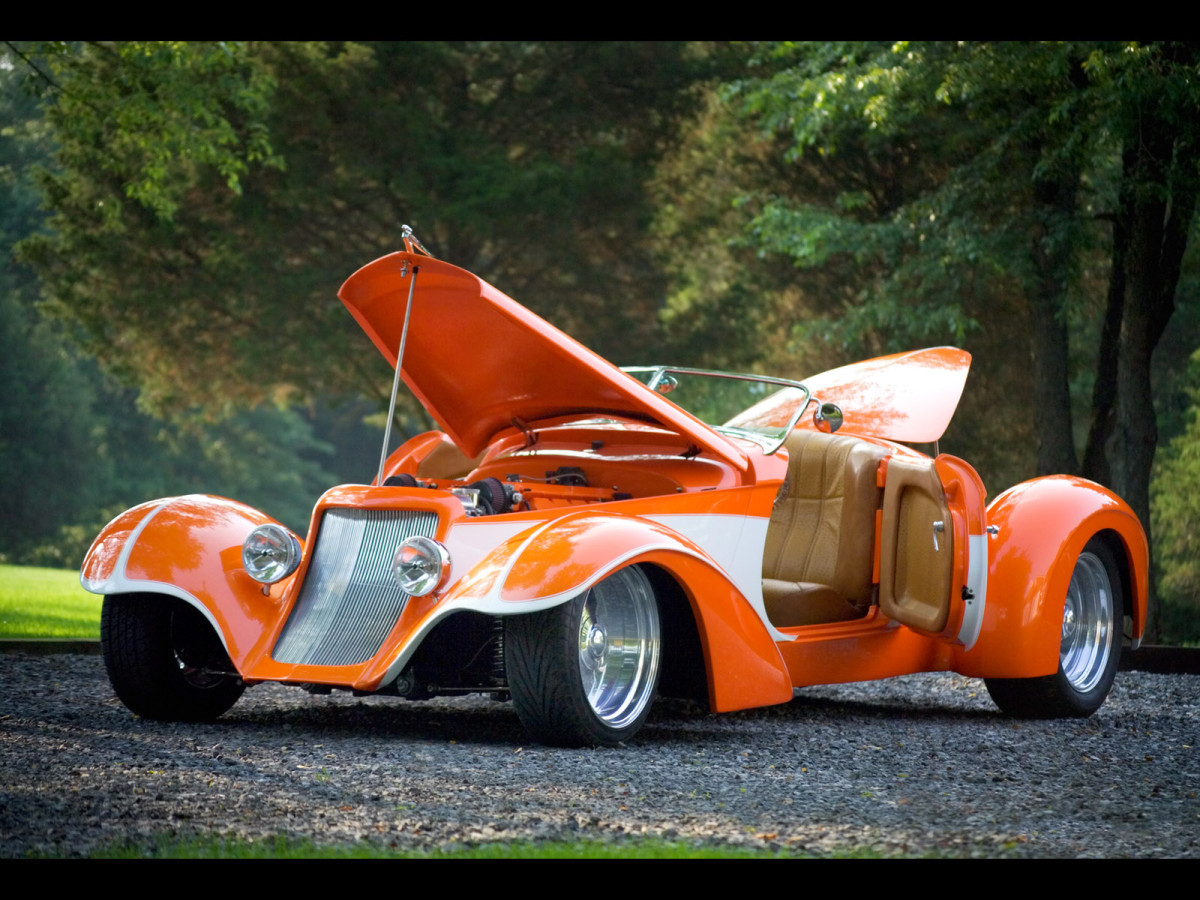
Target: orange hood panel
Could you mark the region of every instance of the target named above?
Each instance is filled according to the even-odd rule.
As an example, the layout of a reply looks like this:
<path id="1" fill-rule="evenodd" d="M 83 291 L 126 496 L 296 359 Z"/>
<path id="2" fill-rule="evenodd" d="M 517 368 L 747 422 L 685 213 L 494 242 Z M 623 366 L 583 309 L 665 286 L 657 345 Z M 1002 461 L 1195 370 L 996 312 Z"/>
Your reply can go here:
<path id="1" fill-rule="evenodd" d="M 401 375 L 414 394 L 468 457 L 478 456 L 501 430 L 566 415 L 611 415 L 647 421 L 676 432 L 745 472 L 750 465 L 744 453 L 729 441 L 476 276 L 450 264 L 418 254 L 399 252 L 378 259 L 357 271 L 343 285 L 338 296 L 389 363 L 395 366 L 414 269 L 416 280 Z"/>

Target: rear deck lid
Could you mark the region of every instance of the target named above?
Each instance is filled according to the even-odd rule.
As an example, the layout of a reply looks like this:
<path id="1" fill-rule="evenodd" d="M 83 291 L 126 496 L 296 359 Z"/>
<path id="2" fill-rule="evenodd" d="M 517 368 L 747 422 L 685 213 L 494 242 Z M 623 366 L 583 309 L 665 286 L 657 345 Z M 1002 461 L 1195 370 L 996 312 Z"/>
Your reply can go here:
<path id="1" fill-rule="evenodd" d="M 937 347 L 885 356 L 833 369 L 803 380 L 811 393 L 822 401 L 836 403 L 844 411 L 844 432 L 912 443 L 930 443 L 939 440 L 948 426 L 958 405 L 972 359 L 967 351 L 950 347 Z M 786 389 L 771 396 L 739 416 L 730 425 L 783 426 L 800 400 L 800 391 Z"/>

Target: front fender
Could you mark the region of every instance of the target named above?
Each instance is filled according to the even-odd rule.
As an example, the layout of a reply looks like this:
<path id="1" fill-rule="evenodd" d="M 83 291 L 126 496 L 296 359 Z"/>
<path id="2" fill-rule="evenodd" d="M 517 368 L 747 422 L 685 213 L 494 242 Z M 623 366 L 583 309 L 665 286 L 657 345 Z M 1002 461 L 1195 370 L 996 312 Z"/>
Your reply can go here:
<path id="1" fill-rule="evenodd" d="M 970 652 L 962 652 L 957 669 L 964 674 L 991 677 L 1035 677 L 1054 673 L 1058 666 L 1064 603 L 1075 561 L 1089 541 L 1102 532 L 1110 533 L 1112 545 L 1125 579 L 1126 614 L 1132 618 L 1132 637 L 1138 642 L 1144 630 L 1148 592 L 1148 547 L 1144 531 L 1133 510 L 1110 490 L 1084 479 L 1071 476 L 1049 476 L 1020 484 L 999 495 L 988 508 L 987 525 L 996 532 L 990 536 L 986 607 L 979 642 Z"/>
<path id="2" fill-rule="evenodd" d="M 269 635 L 279 612 L 277 599 L 288 579 L 273 586 L 269 596 L 263 596 L 263 586 L 246 575 L 241 560 L 241 547 L 246 535 L 255 527 L 275 520 L 251 507 L 227 499 L 205 495 L 188 495 L 147 502 L 123 513 L 106 526 L 92 544 L 81 567 L 80 582 L 85 589 L 97 594 L 146 593 L 177 597 L 198 609 L 211 622 L 239 672 L 256 645 Z"/>
<path id="3" fill-rule="evenodd" d="M 711 704 L 715 712 L 786 702 L 792 698 L 791 681 L 775 643 L 759 615 L 722 568 L 697 544 L 665 525 L 645 518 L 583 511 L 557 519 L 508 539 L 447 592 L 446 605 L 499 615 L 523 614 L 563 604 L 621 567 L 637 564 L 654 565 L 666 571 L 682 588 L 689 601 L 705 653 Z"/>

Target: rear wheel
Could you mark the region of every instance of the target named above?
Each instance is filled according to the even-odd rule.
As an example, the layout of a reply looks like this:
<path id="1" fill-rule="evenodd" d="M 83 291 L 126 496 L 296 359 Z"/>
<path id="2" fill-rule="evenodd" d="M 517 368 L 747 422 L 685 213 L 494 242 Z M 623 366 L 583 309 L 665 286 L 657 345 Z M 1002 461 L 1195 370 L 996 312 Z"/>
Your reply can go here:
<path id="1" fill-rule="evenodd" d="M 115 595 L 104 598 L 101 621 L 101 641 L 105 664 L 112 686 L 123 703 L 135 714 L 148 718 L 172 721 L 201 721 L 213 719 L 231 708 L 245 690 L 211 624 L 198 610 L 176 598 L 158 595 Z"/>
<path id="2" fill-rule="evenodd" d="M 657 599 L 648 577 L 635 566 L 620 570 L 568 602 L 548 611 L 506 618 L 506 664 L 509 687 L 515 707 L 527 731 L 540 742 L 562 746 L 615 745 L 632 737 L 643 725 L 656 693 L 661 657 L 661 627 Z"/>
<path id="3" fill-rule="evenodd" d="M 1124 606 L 1119 573 L 1111 551 L 1101 539 L 1093 538 L 1086 546 L 1076 562 L 1065 599 L 1060 648 L 1060 664 L 1057 673 L 1040 678 L 1020 679 L 986 679 L 987 688 L 994 701 L 1006 712 L 1017 716 L 1041 718 L 1089 716 L 1102 705 L 1112 686 L 1118 667 L 1121 647 Z"/>

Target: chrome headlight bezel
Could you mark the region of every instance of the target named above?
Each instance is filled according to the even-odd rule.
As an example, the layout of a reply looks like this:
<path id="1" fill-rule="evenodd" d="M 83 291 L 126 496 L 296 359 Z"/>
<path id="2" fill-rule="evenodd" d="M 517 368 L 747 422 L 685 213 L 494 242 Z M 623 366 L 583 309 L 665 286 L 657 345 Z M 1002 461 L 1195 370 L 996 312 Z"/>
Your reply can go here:
<path id="1" fill-rule="evenodd" d="M 397 548 L 390 567 L 393 580 L 397 587 L 411 596 L 426 596 L 444 585 L 448 578 L 450 570 L 450 556 L 444 545 L 431 538 L 417 535 L 404 540 Z"/>
<path id="2" fill-rule="evenodd" d="M 253 579 L 264 584 L 273 584 L 289 576 L 298 568 L 302 554 L 302 547 L 299 540 L 291 531 L 276 523 L 268 523 L 256 527 L 245 538 L 242 548 L 242 560 L 246 573 Z"/>

